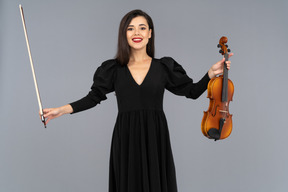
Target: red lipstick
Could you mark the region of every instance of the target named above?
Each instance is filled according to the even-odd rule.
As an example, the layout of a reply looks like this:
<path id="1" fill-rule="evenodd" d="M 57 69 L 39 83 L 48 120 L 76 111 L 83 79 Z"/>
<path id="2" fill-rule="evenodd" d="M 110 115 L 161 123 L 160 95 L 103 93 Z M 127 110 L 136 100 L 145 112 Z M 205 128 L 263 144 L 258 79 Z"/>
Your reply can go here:
<path id="1" fill-rule="evenodd" d="M 139 43 L 144 39 L 140 38 L 133 38 L 132 41 L 136 43 Z"/>

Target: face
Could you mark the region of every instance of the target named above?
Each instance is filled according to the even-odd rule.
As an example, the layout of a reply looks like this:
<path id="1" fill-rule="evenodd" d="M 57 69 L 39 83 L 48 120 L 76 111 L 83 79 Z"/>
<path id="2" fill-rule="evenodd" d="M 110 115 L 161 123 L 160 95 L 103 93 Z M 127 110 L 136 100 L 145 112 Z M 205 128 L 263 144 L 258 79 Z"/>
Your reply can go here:
<path id="1" fill-rule="evenodd" d="M 127 39 L 128 43 L 131 48 L 136 50 L 145 49 L 146 51 L 146 47 L 149 41 L 149 38 L 151 38 L 151 34 L 152 30 L 150 29 L 146 19 L 142 16 L 138 16 L 138 17 L 133 18 L 128 26 L 126 36 L 127 34 Z"/>

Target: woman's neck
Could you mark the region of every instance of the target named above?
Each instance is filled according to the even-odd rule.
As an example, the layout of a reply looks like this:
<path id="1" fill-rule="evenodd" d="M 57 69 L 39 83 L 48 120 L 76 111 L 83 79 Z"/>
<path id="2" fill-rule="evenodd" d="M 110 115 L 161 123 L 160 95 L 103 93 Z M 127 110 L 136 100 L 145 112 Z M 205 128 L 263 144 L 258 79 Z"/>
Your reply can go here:
<path id="1" fill-rule="evenodd" d="M 147 54 L 146 50 L 131 50 L 130 58 L 129 62 L 140 62 L 144 60 L 151 59 L 149 55 Z"/>

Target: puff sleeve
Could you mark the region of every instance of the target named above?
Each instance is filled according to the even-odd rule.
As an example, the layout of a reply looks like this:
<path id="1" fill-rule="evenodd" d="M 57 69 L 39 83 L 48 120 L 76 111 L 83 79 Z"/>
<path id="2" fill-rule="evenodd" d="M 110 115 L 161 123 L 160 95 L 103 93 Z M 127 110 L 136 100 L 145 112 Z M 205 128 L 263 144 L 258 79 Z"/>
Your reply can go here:
<path id="1" fill-rule="evenodd" d="M 161 63 L 162 63 L 166 71 L 166 83 L 165 88 L 176 95 L 185 96 L 188 98 L 196 99 L 203 94 L 203 93 L 207 88 L 208 82 L 209 84 L 210 79 L 207 72 L 199 82 L 195 83 L 193 81 L 186 73 L 182 66 L 176 62 L 173 58 L 167 57 L 165 57 L 161 59 Z"/>
<path id="2" fill-rule="evenodd" d="M 94 75 L 93 79 L 93 83 L 90 91 L 87 96 L 86 96 L 81 99 L 69 104 L 71 105 L 73 109 L 73 113 L 75 113 L 89 109 L 95 106 L 101 102 L 102 101 L 107 99 L 106 94 L 107 94 L 114 91 L 114 79 L 116 67 L 117 64 L 115 60 L 109 60 L 102 63 L 103 64 L 99 67 L 98 67 Z"/>

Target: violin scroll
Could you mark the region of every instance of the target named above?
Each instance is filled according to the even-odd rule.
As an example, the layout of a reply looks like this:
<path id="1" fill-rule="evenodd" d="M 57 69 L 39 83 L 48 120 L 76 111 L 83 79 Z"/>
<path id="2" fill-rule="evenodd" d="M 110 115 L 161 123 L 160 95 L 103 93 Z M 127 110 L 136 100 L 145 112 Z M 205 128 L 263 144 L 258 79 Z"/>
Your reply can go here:
<path id="1" fill-rule="evenodd" d="M 218 43 L 217 47 L 222 49 L 219 50 L 219 51 L 220 54 L 224 55 L 229 52 L 230 52 L 230 49 L 228 49 L 228 44 L 227 46 L 228 38 L 224 36 L 222 36 L 219 41 L 219 45 Z"/>

